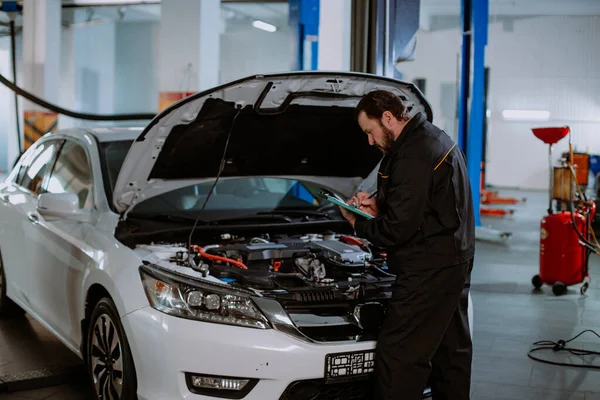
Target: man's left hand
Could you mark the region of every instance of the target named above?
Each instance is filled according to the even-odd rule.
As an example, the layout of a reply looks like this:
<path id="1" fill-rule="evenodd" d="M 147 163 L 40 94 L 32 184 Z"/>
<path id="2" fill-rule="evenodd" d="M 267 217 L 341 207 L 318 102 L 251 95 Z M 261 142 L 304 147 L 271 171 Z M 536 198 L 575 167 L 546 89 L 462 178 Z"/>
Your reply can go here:
<path id="1" fill-rule="evenodd" d="M 356 221 L 357 215 L 349 211 L 342 207 L 339 207 L 342 214 L 345 219 L 346 219 L 353 227 Z M 355 205 L 355 199 L 353 198 L 349 200 L 348 199 L 347 204 L 351 205 Z"/>

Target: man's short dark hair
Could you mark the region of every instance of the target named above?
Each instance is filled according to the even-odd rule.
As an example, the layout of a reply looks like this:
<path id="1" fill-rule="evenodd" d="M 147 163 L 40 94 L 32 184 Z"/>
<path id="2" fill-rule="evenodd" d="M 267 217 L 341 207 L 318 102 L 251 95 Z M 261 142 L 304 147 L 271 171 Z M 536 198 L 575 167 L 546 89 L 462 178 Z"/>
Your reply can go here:
<path id="1" fill-rule="evenodd" d="M 380 120 L 384 112 L 388 111 L 392 113 L 396 119 L 405 121 L 409 119 L 409 115 L 407 110 L 400 98 L 391 92 L 383 90 L 376 90 L 369 93 L 362 98 L 356 107 L 355 112 L 355 116 L 357 119 L 361 111 L 364 111 L 369 118 L 374 118 Z"/>

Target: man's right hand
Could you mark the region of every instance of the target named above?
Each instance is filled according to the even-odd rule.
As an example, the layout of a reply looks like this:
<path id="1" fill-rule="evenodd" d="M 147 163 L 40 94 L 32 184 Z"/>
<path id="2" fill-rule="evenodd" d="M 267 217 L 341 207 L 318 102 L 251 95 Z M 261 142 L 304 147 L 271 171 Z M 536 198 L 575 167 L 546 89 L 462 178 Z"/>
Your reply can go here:
<path id="1" fill-rule="evenodd" d="M 376 197 L 370 198 L 371 194 L 367 192 L 359 192 L 353 197 L 355 206 L 365 212 L 371 215 L 376 216 L 378 215 L 378 210 L 376 202 Z"/>

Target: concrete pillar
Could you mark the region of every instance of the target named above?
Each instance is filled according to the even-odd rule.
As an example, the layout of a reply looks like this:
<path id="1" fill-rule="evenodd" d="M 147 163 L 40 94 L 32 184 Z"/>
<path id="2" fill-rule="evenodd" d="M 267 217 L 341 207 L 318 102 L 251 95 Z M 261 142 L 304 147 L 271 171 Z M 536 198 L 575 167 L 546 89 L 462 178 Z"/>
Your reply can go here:
<path id="1" fill-rule="evenodd" d="M 59 99 L 60 66 L 61 54 L 61 0 L 23 0 L 23 47 L 24 89 L 53 104 L 57 104 Z M 24 145 L 26 149 L 44 134 L 57 128 L 57 113 L 42 108 L 28 101 L 24 101 Z"/>
<path id="2" fill-rule="evenodd" d="M 221 19 L 220 0 L 161 0 L 160 48 L 159 89 L 159 111 L 190 94 L 216 86 L 220 83 L 220 45 Z"/>
<path id="3" fill-rule="evenodd" d="M 329 71 L 349 71 L 351 63 L 351 35 L 352 13 L 352 2 L 347 0 L 326 0 L 320 2 L 318 54 L 318 69 Z"/>

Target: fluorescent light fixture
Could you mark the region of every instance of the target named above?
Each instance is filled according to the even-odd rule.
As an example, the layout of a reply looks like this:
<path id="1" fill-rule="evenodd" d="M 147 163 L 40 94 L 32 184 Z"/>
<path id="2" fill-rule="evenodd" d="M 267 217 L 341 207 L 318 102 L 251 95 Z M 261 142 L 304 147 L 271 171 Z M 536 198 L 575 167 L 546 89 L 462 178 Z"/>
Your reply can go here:
<path id="1" fill-rule="evenodd" d="M 502 114 L 504 119 L 511 120 L 548 120 L 550 117 L 550 112 L 542 110 L 503 110 Z"/>
<path id="2" fill-rule="evenodd" d="M 275 32 L 277 29 L 277 27 L 273 25 L 260 20 L 254 20 L 252 24 L 254 27 L 268 32 Z"/>

